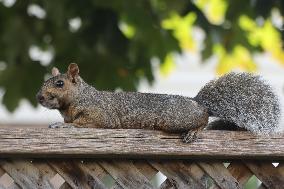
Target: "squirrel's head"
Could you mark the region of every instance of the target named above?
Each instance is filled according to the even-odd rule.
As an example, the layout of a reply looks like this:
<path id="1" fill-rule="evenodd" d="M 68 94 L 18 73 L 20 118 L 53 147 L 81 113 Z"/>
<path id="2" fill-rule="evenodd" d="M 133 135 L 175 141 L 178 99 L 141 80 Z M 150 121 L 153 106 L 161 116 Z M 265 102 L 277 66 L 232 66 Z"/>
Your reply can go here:
<path id="1" fill-rule="evenodd" d="M 52 70 L 52 77 L 46 81 L 45 81 L 37 95 L 37 99 L 40 104 L 50 109 L 63 109 L 67 107 L 70 103 L 73 98 L 74 100 L 74 96 L 78 91 L 78 86 L 80 85 L 81 79 L 79 75 L 79 69 L 77 64 L 73 63 L 72 63 L 68 66 L 68 70 L 67 73 L 63 74 L 60 73 L 58 69 L 54 67 Z"/>

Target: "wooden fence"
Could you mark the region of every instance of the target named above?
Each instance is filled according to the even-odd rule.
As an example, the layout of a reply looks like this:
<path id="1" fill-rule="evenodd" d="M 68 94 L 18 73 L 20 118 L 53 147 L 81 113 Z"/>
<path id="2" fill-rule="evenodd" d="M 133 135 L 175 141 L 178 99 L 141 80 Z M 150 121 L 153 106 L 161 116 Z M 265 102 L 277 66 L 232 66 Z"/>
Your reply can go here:
<path id="1" fill-rule="evenodd" d="M 264 136 L 255 136 L 245 132 L 219 131 L 204 131 L 198 135 L 197 141 L 190 144 L 183 144 L 179 135 L 173 134 L 167 134 L 159 131 L 137 130 L 128 130 L 80 129 L 48 129 L 38 128 L 12 129 L 6 128 L 0 130 L 0 188 L 18 189 L 23 188 L 31 189 L 36 188 L 93 188 L 97 189 L 118 188 L 128 188 L 132 189 L 145 188 L 159 188 L 163 189 L 186 188 L 222 188 L 226 189 L 235 188 L 243 188 L 249 179 L 255 176 L 260 182 L 259 188 L 284 188 L 284 135 Z M 155 183 L 157 177 L 163 178 L 161 183 Z"/>

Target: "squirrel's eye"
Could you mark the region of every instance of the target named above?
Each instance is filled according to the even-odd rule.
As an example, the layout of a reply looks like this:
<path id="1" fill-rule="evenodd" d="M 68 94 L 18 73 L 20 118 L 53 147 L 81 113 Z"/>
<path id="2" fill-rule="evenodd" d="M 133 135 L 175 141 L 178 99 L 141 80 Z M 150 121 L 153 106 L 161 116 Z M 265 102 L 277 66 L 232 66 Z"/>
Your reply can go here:
<path id="1" fill-rule="evenodd" d="M 59 87 L 62 88 L 64 85 L 64 81 L 60 80 L 59 80 L 57 81 L 56 81 L 55 85 L 57 86 L 55 87 Z"/>

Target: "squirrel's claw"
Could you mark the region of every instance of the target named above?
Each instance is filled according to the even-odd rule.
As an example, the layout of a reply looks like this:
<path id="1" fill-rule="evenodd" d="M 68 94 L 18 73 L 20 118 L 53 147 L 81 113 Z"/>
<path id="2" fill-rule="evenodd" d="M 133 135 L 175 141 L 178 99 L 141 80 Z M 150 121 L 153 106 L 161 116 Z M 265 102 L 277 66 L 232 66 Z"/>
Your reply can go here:
<path id="1" fill-rule="evenodd" d="M 199 132 L 195 131 L 188 131 L 187 133 L 183 133 L 182 136 L 182 141 L 185 143 L 189 143 L 193 142 L 197 140 L 197 133 Z"/>
<path id="2" fill-rule="evenodd" d="M 74 126 L 69 124 L 58 122 L 51 124 L 47 127 L 50 128 L 74 128 Z"/>

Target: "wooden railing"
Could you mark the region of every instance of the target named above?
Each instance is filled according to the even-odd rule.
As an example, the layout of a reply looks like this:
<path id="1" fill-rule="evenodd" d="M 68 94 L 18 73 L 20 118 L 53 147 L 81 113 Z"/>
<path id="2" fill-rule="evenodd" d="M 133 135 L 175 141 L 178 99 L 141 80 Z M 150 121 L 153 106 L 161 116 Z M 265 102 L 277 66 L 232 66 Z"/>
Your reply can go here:
<path id="1" fill-rule="evenodd" d="M 174 134 L 168 134 L 160 131 L 140 130 L 114 130 L 82 128 L 78 129 L 10 128 L 0 129 L 0 188 L 96 188 L 100 189 L 115 188 L 159 188 L 163 189 L 182 188 L 243 188 L 249 179 L 254 175 L 260 182 L 259 188 L 284 188 L 284 135 L 262 136 L 256 136 L 247 132 L 217 131 L 204 131 L 198 134 L 198 138 L 195 142 L 188 144 L 182 143 L 180 135 Z M 162 179 L 162 183 L 154 182 L 159 175 Z"/>

